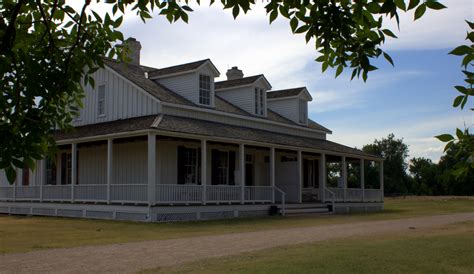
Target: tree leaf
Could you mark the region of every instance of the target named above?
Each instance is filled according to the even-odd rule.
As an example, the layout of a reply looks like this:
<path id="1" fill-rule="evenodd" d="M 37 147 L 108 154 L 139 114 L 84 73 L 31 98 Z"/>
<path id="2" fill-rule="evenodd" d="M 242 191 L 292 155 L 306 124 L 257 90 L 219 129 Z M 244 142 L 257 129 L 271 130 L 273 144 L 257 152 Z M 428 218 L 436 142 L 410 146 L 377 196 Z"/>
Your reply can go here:
<path id="1" fill-rule="evenodd" d="M 343 72 L 343 65 L 339 65 L 336 71 L 335 79 L 336 78 Z"/>
<path id="2" fill-rule="evenodd" d="M 414 8 L 419 4 L 420 0 L 410 0 L 407 10 L 410 10 Z"/>
<path id="3" fill-rule="evenodd" d="M 453 107 L 458 107 L 461 103 L 464 97 L 463 95 L 460 95 L 456 97 L 453 102 Z"/>
<path id="4" fill-rule="evenodd" d="M 270 13 L 269 21 L 270 25 L 278 16 L 278 12 L 276 9 L 274 10 Z"/>
<path id="5" fill-rule="evenodd" d="M 462 45 L 457 47 L 448 54 L 460 56 L 467 54 L 471 51 L 471 48 L 469 46 L 465 45 Z"/>
<path id="6" fill-rule="evenodd" d="M 383 55 L 386 60 L 393 66 L 394 66 L 394 63 L 390 55 L 384 52 L 383 51 Z"/>
<path id="7" fill-rule="evenodd" d="M 426 6 L 425 4 L 421 4 L 421 6 L 420 4 L 416 10 L 415 9 L 414 20 L 420 19 L 418 18 L 422 17 L 426 10 Z"/>
<path id="8" fill-rule="evenodd" d="M 382 32 L 387 35 L 394 38 L 398 38 L 397 37 L 391 30 L 387 29 L 383 29 Z"/>
<path id="9" fill-rule="evenodd" d="M 436 10 L 440 10 L 446 8 L 446 6 L 445 6 L 439 2 L 435 1 L 426 1 L 425 3 L 428 8 Z"/>
<path id="10" fill-rule="evenodd" d="M 10 184 L 13 184 L 16 178 L 16 168 L 15 170 L 12 166 L 8 166 L 5 170 L 6 176 L 7 176 L 7 180 L 8 180 Z"/>
<path id="11" fill-rule="evenodd" d="M 295 32 L 295 31 L 298 26 L 298 19 L 295 17 L 293 17 L 290 21 L 290 26 L 292 31 Z"/>
<path id="12" fill-rule="evenodd" d="M 434 137 L 436 138 L 443 142 L 448 142 L 454 140 L 454 137 L 450 134 L 442 134 Z"/>

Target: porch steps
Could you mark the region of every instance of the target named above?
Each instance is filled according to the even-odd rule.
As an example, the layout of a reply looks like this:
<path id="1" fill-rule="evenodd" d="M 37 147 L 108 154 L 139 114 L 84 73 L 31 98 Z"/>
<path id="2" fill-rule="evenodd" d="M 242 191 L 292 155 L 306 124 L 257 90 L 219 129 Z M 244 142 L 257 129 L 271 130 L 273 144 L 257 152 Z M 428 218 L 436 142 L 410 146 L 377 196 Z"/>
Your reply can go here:
<path id="1" fill-rule="evenodd" d="M 302 204 L 287 204 L 285 208 L 285 215 L 295 216 L 298 215 L 318 215 L 329 214 L 333 213 L 329 210 L 327 204 L 319 203 L 310 203 L 306 204 L 304 203 Z M 281 206 L 278 206 L 279 211 L 281 214 Z"/>

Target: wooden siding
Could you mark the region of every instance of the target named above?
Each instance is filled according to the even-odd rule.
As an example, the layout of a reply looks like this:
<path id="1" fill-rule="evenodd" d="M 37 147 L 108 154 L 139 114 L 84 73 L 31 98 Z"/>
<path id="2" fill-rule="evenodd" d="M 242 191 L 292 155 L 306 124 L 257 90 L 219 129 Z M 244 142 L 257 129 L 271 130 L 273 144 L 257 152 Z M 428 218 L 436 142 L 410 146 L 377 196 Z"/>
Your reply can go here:
<path id="1" fill-rule="evenodd" d="M 97 123 L 142 116 L 160 113 L 160 103 L 150 95 L 143 91 L 120 76 L 107 68 L 105 69 L 99 69 L 93 76 L 95 80 L 95 90 L 89 85 L 84 88 L 85 92 L 85 97 L 83 100 L 84 107 L 80 112 L 79 118 L 74 120 L 73 125 L 78 126 Z M 105 95 L 105 115 L 101 116 L 98 115 L 98 94 L 97 89 L 101 84 L 106 84 Z"/>
<path id="2" fill-rule="evenodd" d="M 30 170 L 29 173 L 29 184 L 30 186 L 39 185 L 41 184 L 42 176 L 42 171 L 43 165 L 42 161 L 36 161 L 36 166 L 34 171 Z M 0 186 L 10 186 L 5 173 L 4 170 L 0 169 Z M 22 183 L 22 171 L 21 169 L 17 169 L 17 176 L 15 182 L 19 187 Z"/>
<path id="3" fill-rule="evenodd" d="M 270 109 L 287 118 L 297 123 L 299 122 L 299 104 L 298 98 L 291 98 L 287 99 L 283 99 L 273 100 L 267 102 Z"/>
<path id="4" fill-rule="evenodd" d="M 300 196 L 300 190 L 298 185 L 298 176 L 297 161 L 281 162 L 281 157 L 284 156 L 292 157 L 296 158 L 296 154 L 291 154 L 276 152 L 275 169 L 275 185 L 286 193 L 286 201 L 291 202 L 299 202 Z"/>
<path id="5" fill-rule="evenodd" d="M 319 132 L 304 130 L 300 130 L 297 128 L 293 128 L 285 127 L 273 124 L 266 123 L 265 121 L 254 121 L 247 119 L 244 115 L 242 118 L 226 116 L 202 111 L 185 109 L 177 107 L 171 106 L 163 106 L 163 113 L 178 116 L 198 119 L 221 123 L 250 128 L 259 129 L 281 133 L 286 134 L 297 136 L 314 138 L 321 139 L 326 139 L 326 134 Z"/>
<path id="6" fill-rule="evenodd" d="M 218 91 L 217 90 L 217 95 L 221 97 L 231 103 L 249 113 L 254 114 L 255 103 L 254 92 L 254 86 L 247 87 L 243 87 Z"/>

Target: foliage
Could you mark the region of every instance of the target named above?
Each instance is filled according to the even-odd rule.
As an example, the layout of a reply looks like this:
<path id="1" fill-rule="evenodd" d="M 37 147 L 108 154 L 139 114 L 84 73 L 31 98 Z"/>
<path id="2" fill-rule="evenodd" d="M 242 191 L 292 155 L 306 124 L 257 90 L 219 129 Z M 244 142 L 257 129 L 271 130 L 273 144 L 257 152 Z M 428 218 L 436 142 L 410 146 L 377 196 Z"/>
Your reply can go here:
<path id="1" fill-rule="evenodd" d="M 455 147 L 458 149 L 457 153 L 460 161 L 453 172 L 456 178 L 461 178 L 466 176 L 470 173 L 474 172 L 474 136 L 469 132 L 469 128 L 462 129 L 456 128 L 456 136 L 449 134 L 442 134 L 435 137 L 441 141 L 446 143 L 445 152 Z M 463 69 L 462 71 L 465 76 L 465 86 L 455 86 L 455 88 L 460 94 L 453 100 L 453 107 L 463 109 L 466 105 L 470 97 L 474 96 L 474 71 L 471 70 L 474 65 L 474 23 L 466 21 L 471 30 L 467 35 L 466 40 L 470 41 L 470 45 L 463 45 L 459 46 L 450 52 L 451 55 L 459 56 L 463 57 L 461 65 Z M 469 111 L 474 111 L 472 107 Z M 459 157 L 459 156 L 464 155 L 464 157 Z"/>
<path id="2" fill-rule="evenodd" d="M 433 163 L 430 159 L 424 158 L 422 157 L 418 158 L 414 157 L 410 162 L 409 170 L 413 178 L 412 184 L 411 188 L 414 194 L 421 195 L 431 195 L 436 194 L 444 192 L 439 189 L 436 182 L 439 174 L 437 165 Z"/>
<path id="3" fill-rule="evenodd" d="M 407 162 L 408 154 L 408 146 L 403 141 L 403 139 L 396 139 L 393 133 L 387 136 L 387 138 L 383 138 L 380 140 L 375 140 L 373 144 L 366 145 L 361 149 L 365 152 L 384 157 L 384 186 L 385 194 L 393 194 L 408 193 L 408 179 L 406 171 L 408 166 Z M 375 175 L 373 170 L 369 170 L 368 173 Z"/>
<path id="4" fill-rule="evenodd" d="M 78 108 L 82 107 L 83 85 L 95 86 L 91 74 L 103 65 L 102 56 L 116 57 L 122 61 L 128 50 L 115 44 L 125 39 L 118 29 L 122 23 L 124 14 L 133 12 L 145 22 L 155 12 L 173 22 L 180 20 L 188 23 L 188 13 L 193 11 L 187 4 L 191 1 L 129 0 L 104 0 L 112 10 L 101 17 L 91 5 L 91 0 L 85 0 L 77 11 L 63 0 L 5 0 L 0 2 L 0 67 L 2 95 L 0 101 L 0 169 L 4 169 L 10 182 L 16 178 L 16 168 L 34 168 L 34 160 L 43 159 L 55 144 L 51 133 L 56 129 L 69 129 Z M 415 20 L 421 17 L 427 9 L 443 9 L 443 5 L 434 0 L 410 0 L 408 6 L 401 0 L 370 0 L 352 1 L 348 0 L 294 1 L 270 0 L 265 7 L 270 23 L 280 16 L 287 18 L 292 31 L 299 34 L 304 34 L 307 42 L 312 41 L 320 55 L 316 60 L 322 63 L 323 72 L 329 67 L 336 67 L 336 76 L 340 75 L 344 68 L 352 68 L 352 78 L 361 75 L 365 82 L 369 71 L 377 69 L 369 61 L 382 55 L 393 65 L 391 57 L 380 48 L 388 37 L 395 37 L 392 31 L 383 27 L 384 16 L 398 20 L 398 11 L 415 10 Z M 236 19 L 241 12 L 247 13 L 255 4 L 255 0 L 221 0 L 224 9 L 230 9 Z"/>

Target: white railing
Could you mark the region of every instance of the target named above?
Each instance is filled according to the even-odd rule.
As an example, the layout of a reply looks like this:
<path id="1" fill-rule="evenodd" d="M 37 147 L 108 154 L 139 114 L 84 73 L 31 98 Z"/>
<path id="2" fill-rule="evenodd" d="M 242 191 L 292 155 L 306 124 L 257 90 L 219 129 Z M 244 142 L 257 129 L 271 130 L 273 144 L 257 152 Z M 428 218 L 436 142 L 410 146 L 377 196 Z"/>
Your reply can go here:
<path id="1" fill-rule="evenodd" d="M 272 196 L 273 188 L 270 186 L 246 186 L 245 189 L 245 201 L 258 202 L 272 202 Z"/>
<path id="2" fill-rule="evenodd" d="M 282 190 L 276 186 L 274 187 L 275 195 L 277 191 L 281 196 L 280 195 L 281 201 L 281 210 L 280 212 L 282 216 L 285 216 L 286 212 L 285 213 L 286 209 L 285 203 L 286 197 L 286 193 Z"/>
<path id="3" fill-rule="evenodd" d="M 7 200 L 11 200 L 13 199 L 13 195 L 14 187 L 12 186 L 4 186 L 0 187 L 0 200 L 6 201 Z"/>
<path id="4" fill-rule="evenodd" d="M 365 189 L 365 195 L 364 200 L 367 202 L 382 202 L 383 200 L 383 194 L 381 189 Z"/>
<path id="5" fill-rule="evenodd" d="M 329 199 L 331 202 L 331 210 L 334 214 L 335 210 L 335 196 L 336 196 L 334 192 L 331 190 L 327 188 L 324 188 L 325 194 L 325 198 L 326 196 L 328 201 Z"/>
<path id="6" fill-rule="evenodd" d="M 81 201 L 99 202 L 103 202 L 107 201 L 107 185 L 105 184 L 99 184 L 83 185 L 79 184 L 74 186 L 74 200 Z"/>
<path id="7" fill-rule="evenodd" d="M 144 203 L 148 202 L 148 184 L 112 184 L 110 187 L 110 196 L 111 202 L 130 203 Z"/>
<path id="8" fill-rule="evenodd" d="M 200 185 L 182 185 L 162 184 L 156 186 L 156 202 L 160 204 L 172 204 L 183 203 L 187 204 L 194 203 L 201 203 L 203 200 L 203 187 Z"/>
<path id="9" fill-rule="evenodd" d="M 343 188 L 327 188 L 327 190 L 331 191 L 334 195 L 334 200 L 337 202 L 343 202 L 344 200 L 345 192 Z"/>
<path id="10" fill-rule="evenodd" d="M 64 200 L 70 201 L 71 199 L 71 185 L 44 185 L 43 188 L 43 200 L 48 201 L 66 201 Z"/>
<path id="11" fill-rule="evenodd" d="M 241 200 L 241 187 L 239 186 L 216 185 L 207 185 L 206 188 L 206 198 L 208 202 L 218 202 L 216 203 L 225 202 L 240 202 Z"/>
<path id="12" fill-rule="evenodd" d="M 16 189 L 15 198 L 18 200 L 39 200 L 40 198 L 40 187 L 38 186 L 17 186 Z"/>
<path id="13" fill-rule="evenodd" d="M 363 190 L 359 188 L 348 188 L 346 191 L 346 201 L 353 202 L 362 202 L 363 200 Z"/>

